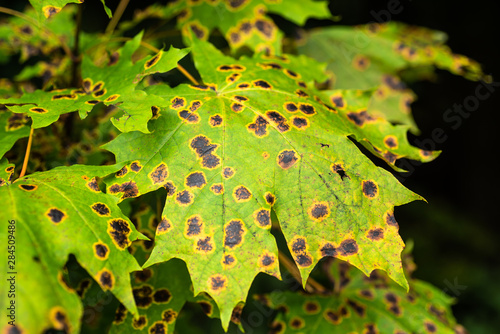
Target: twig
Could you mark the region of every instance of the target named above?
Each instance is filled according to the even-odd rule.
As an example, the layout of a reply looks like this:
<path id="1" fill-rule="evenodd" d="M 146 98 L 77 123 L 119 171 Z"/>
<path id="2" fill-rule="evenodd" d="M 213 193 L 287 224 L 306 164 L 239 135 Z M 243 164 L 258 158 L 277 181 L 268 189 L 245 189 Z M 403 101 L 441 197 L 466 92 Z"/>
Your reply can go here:
<path id="1" fill-rule="evenodd" d="M 177 64 L 177 67 L 180 72 L 190 80 L 193 84 L 198 85 L 200 85 L 199 84 L 195 78 L 185 69 L 179 64 Z"/>
<path id="2" fill-rule="evenodd" d="M 109 36 L 112 35 L 113 32 L 116 27 L 126 8 L 129 2 L 129 0 L 121 0 L 118 6 L 113 14 L 113 16 L 107 27 L 106 26 L 105 34 Z"/>
<path id="3" fill-rule="evenodd" d="M 279 250 L 279 257 L 280 265 L 281 263 L 300 284 L 302 281 L 300 272 L 293 262 L 284 254 Z M 317 282 L 311 277 L 309 277 L 306 283 L 305 290 L 311 293 L 316 292 L 325 293 L 327 289 Z"/>
<path id="4" fill-rule="evenodd" d="M 80 36 L 82 17 L 83 6 L 78 6 L 78 9 L 76 17 L 76 26 L 74 38 L 73 56 L 72 63 L 72 76 L 71 83 L 73 87 L 81 87 L 82 83 L 81 82 L 80 66 L 81 62 L 80 49 L 79 51 Z"/>
<path id="5" fill-rule="evenodd" d="M 27 147 L 25 156 L 22 169 L 19 178 L 20 178 L 24 176 L 26 172 L 29 159 L 30 152 L 31 150 L 33 135 L 34 130 L 32 126 L 30 132 Z"/>

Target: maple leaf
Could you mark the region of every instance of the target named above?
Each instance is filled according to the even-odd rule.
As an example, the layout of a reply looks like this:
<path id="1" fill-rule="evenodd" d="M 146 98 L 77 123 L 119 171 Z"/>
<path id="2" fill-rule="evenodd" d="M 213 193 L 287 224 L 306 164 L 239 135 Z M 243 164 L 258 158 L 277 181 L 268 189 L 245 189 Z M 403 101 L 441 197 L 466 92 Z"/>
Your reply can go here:
<path id="1" fill-rule="evenodd" d="M 123 117 L 111 120 L 119 130 L 124 132 L 137 130 L 147 132 L 147 122 L 153 116 L 154 104 L 161 102 L 153 96 L 146 97 L 144 92 L 134 90 L 138 84 L 145 76 L 159 72 L 167 72 L 176 66 L 178 61 L 188 53 L 188 49 L 177 49 L 172 47 L 167 52 L 161 51 L 152 57 L 132 63 L 131 57 L 140 45 L 143 33 L 141 32 L 117 51 L 109 64 L 102 68 L 94 65 L 88 57 L 83 58 L 82 69 L 83 87 L 48 91 L 37 90 L 32 93 L 26 93 L 19 98 L 1 99 L 0 103 L 8 104 L 7 108 L 16 113 L 27 113 L 33 120 L 33 128 L 39 128 L 47 126 L 58 120 L 60 115 L 78 110 L 80 116 L 83 120 L 95 105 L 102 102 L 106 105 L 116 105 L 123 110 Z"/>
<path id="2" fill-rule="evenodd" d="M 344 262 L 334 261 L 328 269 L 329 276 L 334 286 L 329 295 L 309 295 L 287 291 L 281 292 L 274 292 L 267 296 L 261 296 L 259 300 L 265 302 L 270 307 L 280 312 L 271 326 L 273 333 L 343 333 L 351 332 L 364 333 L 464 333 L 463 327 L 457 324 L 451 312 L 451 305 L 455 300 L 435 287 L 422 281 L 414 279 L 410 280 L 410 292 L 406 293 L 402 288 L 390 280 L 383 272 L 375 271 L 370 277 L 366 277 L 363 273 Z"/>
<path id="3" fill-rule="evenodd" d="M 24 307 L 15 324 L 20 331 L 38 332 L 45 327 L 78 332 L 82 310 L 79 298 L 66 284 L 62 278 L 62 270 L 70 254 L 74 254 L 77 260 L 99 284 L 104 291 L 110 290 L 131 312 L 137 312 L 130 286 L 129 273 L 141 269 L 135 259 L 126 251 L 132 240 L 147 238 L 138 233 L 127 217 L 122 214 L 117 204 L 117 199 L 100 191 L 96 178 L 117 171 L 121 166 L 104 166 L 100 167 L 75 165 L 70 167 L 59 167 L 46 172 L 35 173 L 17 180 L 0 188 L 0 201 L 5 205 L 0 215 L 3 222 L 15 221 L 16 263 L 7 265 L 7 261 L 2 261 L 2 272 L 17 272 L 16 280 L 23 283 L 18 286 L 16 297 L 18 303 Z M 3 240 L 8 240 L 8 226 L 3 226 L 0 236 Z M 6 297 L 9 286 L 2 284 L 0 289 L 1 295 Z M 2 297 L 0 305 L 3 309 L 7 308 L 7 299 Z"/>
<path id="4" fill-rule="evenodd" d="M 263 55 L 237 60 L 223 55 L 210 44 L 193 39 L 195 64 L 204 81 L 204 85 L 181 85 L 173 89 L 165 85 L 150 86 L 146 91 L 170 101 L 169 105 L 161 106 L 157 119 L 151 123 L 152 134 L 133 132 L 122 134 L 103 147 L 114 153 L 117 161 L 133 161 L 112 178 L 105 180 L 108 191 L 123 199 L 137 196 L 163 187 L 167 188 L 168 196 L 156 234 L 155 247 L 145 267 L 176 257 L 186 261 L 196 293 L 207 291 L 219 305 L 223 325 L 226 329 L 233 307 L 244 300 L 253 279 L 260 271 L 278 277 L 278 252 L 274 238 L 271 234 L 271 208 L 275 211 L 292 255 L 300 270 L 304 284 L 315 264 L 324 256 L 335 256 L 347 261 L 367 274 L 378 268 L 387 271 L 390 277 L 403 286 L 407 284 L 401 265 L 400 255 L 403 245 L 392 208 L 421 198 L 405 188 L 388 172 L 375 166 L 348 137 L 352 135 L 377 142 L 397 129 L 383 119 L 370 119 L 359 110 L 342 112 L 324 103 L 314 87 L 314 81 L 324 81 L 323 66 L 305 57 L 268 57 Z M 365 121 L 378 123 L 376 127 L 363 127 Z"/>
<path id="5" fill-rule="evenodd" d="M 68 4 L 75 3 L 79 4 L 85 2 L 82 0 L 30 0 L 30 2 L 37 14 L 39 23 L 43 24 L 46 19 L 50 19 L 56 14 L 60 12 L 62 8 Z M 113 17 L 111 11 L 105 4 L 105 0 L 101 0 L 105 11 L 109 18 Z"/>

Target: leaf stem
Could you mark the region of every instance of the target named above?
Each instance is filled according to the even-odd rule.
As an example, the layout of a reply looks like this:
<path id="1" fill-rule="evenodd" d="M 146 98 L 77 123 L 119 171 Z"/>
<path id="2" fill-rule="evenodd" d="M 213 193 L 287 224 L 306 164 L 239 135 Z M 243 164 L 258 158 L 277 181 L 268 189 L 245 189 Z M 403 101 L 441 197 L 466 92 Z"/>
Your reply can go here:
<path id="1" fill-rule="evenodd" d="M 300 284 L 302 281 L 300 272 L 296 266 L 283 252 L 279 251 L 279 257 L 280 265 L 281 263 Z M 305 288 L 307 292 L 311 293 L 316 292 L 324 293 L 328 290 L 320 284 L 311 277 L 310 276 L 307 280 Z"/>
<path id="2" fill-rule="evenodd" d="M 114 13 L 111 20 L 106 28 L 105 33 L 107 35 L 112 35 L 113 32 L 116 27 L 126 8 L 129 2 L 129 0 L 121 0 Z"/>
<path id="3" fill-rule="evenodd" d="M 177 66 L 178 70 L 194 84 L 197 85 L 199 85 L 198 81 L 183 67 L 178 63 Z"/>
<path id="4" fill-rule="evenodd" d="M 32 144 L 34 129 L 35 128 L 31 127 L 25 156 L 22 169 L 20 174 L 19 178 L 23 177 L 26 173 L 30 153 Z"/>
<path id="5" fill-rule="evenodd" d="M 81 87 L 82 83 L 81 82 L 81 75 L 79 70 L 81 62 L 81 58 L 79 46 L 80 42 L 80 37 L 82 18 L 83 7 L 78 5 L 78 9 L 76 17 L 76 26 L 74 38 L 73 56 L 72 61 L 72 76 L 71 83 L 73 87 Z"/>

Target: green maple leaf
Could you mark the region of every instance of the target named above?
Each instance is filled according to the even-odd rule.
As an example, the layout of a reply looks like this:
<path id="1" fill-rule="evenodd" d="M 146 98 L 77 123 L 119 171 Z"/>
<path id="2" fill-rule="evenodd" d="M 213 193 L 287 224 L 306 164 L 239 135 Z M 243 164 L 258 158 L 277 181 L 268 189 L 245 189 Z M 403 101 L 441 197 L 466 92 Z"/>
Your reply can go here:
<path id="1" fill-rule="evenodd" d="M 266 50 L 272 54 L 280 54 L 283 34 L 274 23 L 266 14 L 268 12 L 280 15 L 299 25 L 303 25 L 311 17 L 326 19 L 331 17 L 328 8 L 328 2 L 324 1 L 304 0 L 280 0 L 276 1 L 264 0 L 217 0 L 213 1 L 177 1 L 167 6 L 153 5 L 138 15 L 137 21 L 149 16 L 158 17 L 169 19 L 177 15 L 177 26 L 182 32 L 185 37 L 185 41 L 189 44 L 190 29 L 194 31 L 198 38 L 207 40 L 210 33 L 216 29 L 220 30 L 234 51 L 243 46 L 248 46 L 253 50 L 262 51 Z"/>
<path id="2" fill-rule="evenodd" d="M 129 273 L 141 269 L 135 259 L 128 253 L 127 248 L 133 239 L 145 239 L 121 212 L 117 205 L 117 199 L 100 191 L 96 179 L 117 170 L 119 166 L 104 166 L 100 167 L 75 165 L 71 167 L 61 167 L 23 177 L 6 186 L 0 187 L 0 200 L 5 206 L 0 216 L 3 222 L 14 220 L 16 227 L 15 235 L 16 261 L 14 267 L 6 267 L 8 262 L 2 261 L 2 272 L 17 272 L 16 281 L 23 284 L 17 284 L 16 299 L 24 311 L 18 314 L 16 324 L 19 330 L 37 333 L 46 328 L 66 329 L 78 332 L 82 313 L 81 304 L 76 294 L 63 283 L 62 270 L 70 254 L 74 254 L 79 262 L 100 285 L 105 290 L 109 290 L 132 312 L 137 312 L 130 286 Z M 8 286 L 2 283 L 0 306 L 4 309 L 8 306 L 7 293 Z M 4 246 L 8 239 L 5 223 L 0 234 Z"/>
<path id="3" fill-rule="evenodd" d="M 392 122 L 410 125 L 413 132 L 419 132 L 409 110 L 409 104 L 415 99 L 413 93 L 405 87 L 399 78 L 403 70 L 414 73 L 414 79 L 422 78 L 418 71 L 423 68 L 436 67 L 467 78 L 471 80 L 479 80 L 483 75 L 479 64 L 465 56 L 453 54 L 449 48 L 445 45 L 446 37 L 444 33 L 424 28 L 410 26 L 395 22 L 391 22 L 384 24 L 372 24 L 354 27 L 340 26 L 318 29 L 307 35 L 305 40 L 299 42 L 298 51 L 314 58 L 328 63 L 328 69 L 332 74 L 334 89 L 368 89 L 380 87 L 374 95 L 369 111 L 385 117 Z M 423 71 L 424 76 L 429 76 L 429 71 Z"/>
<path id="4" fill-rule="evenodd" d="M 210 44 L 195 39 L 193 52 L 196 66 L 205 85 L 181 85 L 173 89 L 163 85 L 152 86 L 146 90 L 171 102 L 161 107 L 158 118 L 151 124 L 152 134 L 134 132 L 122 134 L 104 147 L 115 154 L 117 161 L 133 161 L 113 177 L 106 180 L 108 191 L 123 199 L 137 196 L 165 186 L 169 194 L 156 235 L 155 247 L 145 267 L 177 257 L 185 261 L 192 277 L 195 294 L 206 290 L 219 305 L 223 326 L 227 327 L 233 306 L 244 300 L 253 278 L 261 271 L 279 278 L 277 246 L 271 233 L 270 211 L 275 211 L 289 248 L 300 270 L 304 284 L 315 264 L 324 256 L 336 256 L 349 262 L 368 274 L 375 269 L 384 269 L 398 284 L 408 287 L 401 265 L 400 255 L 403 245 L 393 213 L 393 207 L 421 198 L 403 187 L 390 173 L 373 165 L 348 137 L 352 135 L 369 142 L 394 133 L 398 130 L 384 119 L 370 119 L 359 110 L 340 111 L 324 103 L 314 88 L 314 80 L 324 81 L 323 66 L 306 57 L 270 58 L 264 55 L 238 60 L 224 56 Z M 364 122 L 378 125 L 373 127 L 365 126 Z"/>
<path id="5" fill-rule="evenodd" d="M 290 292 L 274 292 L 269 296 L 259 300 L 266 300 L 270 307 L 280 311 L 272 326 L 273 332 L 280 333 L 391 333 L 464 333 L 462 326 L 458 325 L 452 315 L 451 306 L 454 300 L 438 289 L 427 283 L 414 279 L 410 281 L 410 292 L 408 293 L 388 279 L 382 272 L 375 272 L 368 278 L 358 270 L 346 264 L 335 261 L 330 269 L 330 277 L 334 284 L 334 289 L 330 295 L 308 295 Z"/>
<path id="6" fill-rule="evenodd" d="M 52 18 L 55 14 L 59 13 L 64 6 L 71 3 L 75 3 L 79 4 L 85 2 L 82 0 L 30 0 L 31 4 L 37 13 L 38 19 L 41 24 L 47 19 Z M 105 4 L 105 0 L 101 0 L 105 11 L 109 18 L 113 17 L 111 11 Z"/>
<path id="7" fill-rule="evenodd" d="M 38 90 L 32 93 L 26 93 L 21 98 L 0 99 L 0 103 L 8 104 L 7 107 L 12 111 L 18 113 L 27 113 L 33 120 L 33 128 L 39 128 L 47 126 L 58 120 L 60 115 L 78 110 L 81 118 L 85 118 L 95 105 L 102 102 L 106 105 L 115 105 L 123 111 L 123 117 L 111 120 L 119 130 L 124 132 L 137 130 L 147 132 L 147 122 L 153 116 L 152 109 L 162 100 L 153 96 L 146 97 L 144 92 L 134 90 L 138 84 L 145 76 L 159 72 L 166 72 L 177 66 L 178 61 L 188 53 L 188 49 L 182 49 L 170 48 L 167 52 L 161 51 L 152 57 L 132 63 L 132 55 L 139 48 L 142 36 L 141 32 L 115 53 L 111 63 L 102 68 L 95 65 L 88 57 L 84 57 L 82 67 L 83 87 L 79 88 L 56 90 L 48 92 Z"/>

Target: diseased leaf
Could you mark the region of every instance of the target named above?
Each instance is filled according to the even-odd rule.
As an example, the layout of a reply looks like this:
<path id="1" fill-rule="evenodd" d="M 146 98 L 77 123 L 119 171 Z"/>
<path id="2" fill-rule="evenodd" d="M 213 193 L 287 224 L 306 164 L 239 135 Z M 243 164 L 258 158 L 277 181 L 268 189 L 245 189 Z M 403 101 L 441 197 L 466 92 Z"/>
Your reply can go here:
<path id="1" fill-rule="evenodd" d="M 277 248 L 274 238 L 270 233 L 270 210 L 274 208 L 291 252 L 302 273 L 303 284 L 316 263 L 324 256 L 336 256 L 358 267 L 366 274 L 377 268 L 387 271 L 392 279 L 407 288 L 407 283 L 401 267 L 400 255 L 403 245 L 393 213 L 393 207 L 421 198 L 402 186 L 390 173 L 373 165 L 348 137 L 354 135 L 361 140 L 378 143 L 380 139 L 395 132 L 396 128 L 383 119 L 370 120 L 379 126 L 364 127 L 347 115 L 358 110 L 340 111 L 324 103 L 311 80 L 324 81 L 322 66 L 310 60 L 310 65 L 295 73 L 296 65 L 305 59 L 291 56 L 273 59 L 263 55 L 239 60 L 224 56 L 209 43 L 193 40 L 195 65 L 204 81 L 203 85 L 181 85 L 173 89 L 163 85 L 152 86 L 146 90 L 171 102 L 161 107 L 158 118 L 151 124 L 152 134 L 133 132 L 120 135 L 104 147 L 114 153 L 117 161 L 133 161 L 121 172 L 107 181 L 108 191 L 123 199 L 138 196 L 165 186 L 169 194 L 157 232 L 155 248 L 145 267 L 177 257 L 186 262 L 193 281 L 195 294 L 206 290 L 219 305 L 223 326 L 227 327 L 233 307 L 245 299 L 252 280 L 260 271 L 279 277 Z"/>
<path id="2" fill-rule="evenodd" d="M 359 271 L 343 262 L 335 261 L 331 269 L 331 276 L 334 283 L 334 288 L 331 295 L 308 295 L 290 292 L 273 292 L 269 297 L 269 306 L 280 311 L 272 326 L 273 333 L 401 333 L 462 333 L 461 326 L 456 324 L 451 312 L 452 299 L 436 288 L 419 280 L 411 280 L 409 293 L 388 279 L 386 275 L 379 271 L 374 271 L 369 278 Z"/>
<path id="3" fill-rule="evenodd" d="M 171 48 L 166 52 L 161 51 L 155 56 L 132 63 L 131 57 L 141 44 L 142 32 L 126 43 L 115 53 L 111 63 L 102 68 L 97 66 L 88 58 L 84 57 L 82 67 L 83 87 L 79 88 L 56 90 L 48 92 L 38 90 L 32 93 L 26 93 L 22 97 L 0 100 L 0 103 L 6 103 L 11 111 L 18 113 L 22 112 L 27 113 L 33 120 L 33 128 L 45 127 L 58 120 L 60 115 L 78 110 L 81 118 L 85 118 L 95 105 L 102 102 L 106 105 L 117 105 L 123 110 L 128 110 L 131 120 L 123 119 L 116 121 L 117 127 L 124 131 L 138 130 L 147 132 L 147 121 L 153 116 L 152 111 L 153 104 L 159 99 L 154 97 L 142 98 L 143 103 L 139 103 L 138 96 L 144 93 L 134 93 L 136 85 L 146 76 L 161 71 L 167 71 L 175 67 L 178 61 L 188 53 L 188 49 L 179 49 Z"/>
<path id="4" fill-rule="evenodd" d="M 408 107 L 410 103 L 414 100 L 414 96 L 397 77 L 404 70 L 415 69 L 431 66 L 446 70 L 471 80 L 479 80 L 483 75 L 479 64 L 465 56 L 453 54 L 449 48 L 444 43 L 447 37 L 444 33 L 424 28 L 416 27 L 394 22 L 364 25 L 355 27 L 339 26 L 317 29 L 310 33 L 298 48 L 299 52 L 328 63 L 328 69 L 332 74 L 334 89 L 371 89 L 381 85 L 368 110 L 374 113 L 384 115 L 389 121 L 409 125 L 414 133 L 419 133 Z"/>
<path id="5" fill-rule="evenodd" d="M 264 51 L 274 54 L 280 54 L 283 34 L 274 23 L 266 14 L 269 12 L 280 15 L 297 24 L 302 25 L 311 17 L 327 19 L 331 16 L 327 7 L 328 1 L 300 0 L 273 1 L 265 0 L 224 0 L 222 1 L 177 1 L 166 6 L 154 5 L 149 7 L 138 15 L 137 20 L 150 16 L 170 19 L 177 15 L 177 26 L 182 32 L 185 37 L 185 41 L 189 43 L 190 29 L 194 32 L 199 39 L 207 40 L 210 33 L 216 29 L 220 30 L 229 43 L 231 49 L 236 50 L 243 46 L 247 46 L 256 51 Z"/>
<path id="6" fill-rule="evenodd" d="M 18 114 L 12 113 L 8 111 L 0 111 L 0 157 L 3 157 L 6 152 L 10 150 L 17 140 L 21 138 L 28 137 L 30 132 L 30 127 L 26 124 L 29 122 L 29 118 L 24 114 Z"/>
<path id="7" fill-rule="evenodd" d="M 10 164 L 5 158 L 1 158 L 0 161 L 0 187 L 8 185 L 12 179 L 15 167 L 15 165 L 14 164 Z"/>
<path id="8" fill-rule="evenodd" d="M 6 261 L 2 261 L 2 272 L 17 271 L 16 281 L 23 283 L 18 285 L 16 300 L 22 306 L 23 312 L 19 312 L 16 323 L 19 329 L 39 334 L 45 328 L 67 329 L 78 333 L 82 309 L 78 297 L 62 282 L 62 269 L 70 254 L 74 254 L 79 262 L 100 285 L 105 290 L 110 290 L 132 313 L 137 311 L 130 287 L 129 273 L 141 269 L 135 259 L 128 253 L 127 248 L 133 239 L 145 239 L 132 225 L 127 217 L 123 215 L 117 205 L 117 199 L 100 191 L 96 179 L 118 170 L 119 166 L 103 166 L 99 167 L 74 165 L 70 167 L 59 167 L 46 172 L 35 173 L 17 180 L 11 184 L 0 188 L 0 201 L 4 206 L 0 216 L 2 221 L 16 220 L 16 264 L 14 269 L 6 270 Z M 1 284 L 1 306 L 5 310 L 7 303 L 7 285 Z M 7 228 L 2 228 L 0 234 L 1 240 L 7 240 Z"/>
<path id="9" fill-rule="evenodd" d="M 64 6 L 71 3 L 75 3 L 79 4 L 84 2 L 84 0 L 29 0 L 31 4 L 34 8 L 36 10 L 39 22 L 41 23 L 47 19 L 52 18 L 55 14 L 59 13 Z M 109 18 L 113 17 L 111 11 L 105 4 L 105 0 L 101 0 L 105 11 Z"/>

